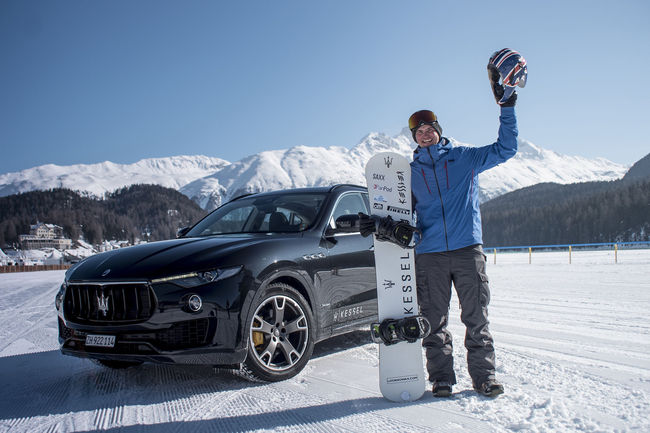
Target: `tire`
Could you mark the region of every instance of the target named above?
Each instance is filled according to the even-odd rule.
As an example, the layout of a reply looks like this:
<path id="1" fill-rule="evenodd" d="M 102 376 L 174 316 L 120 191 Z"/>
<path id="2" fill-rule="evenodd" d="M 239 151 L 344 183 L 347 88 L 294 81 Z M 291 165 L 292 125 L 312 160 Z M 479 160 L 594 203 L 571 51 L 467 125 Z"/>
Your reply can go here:
<path id="1" fill-rule="evenodd" d="M 138 361 L 130 361 L 108 360 L 101 359 L 99 360 L 92 360 L 100 365 L 113 369 L 123 369 L 138 366 L 144 362 Z"/>
<path id="2" fill-rule="evenodd" d="M 272 283 L 254 308 L 254 313 L 247 324 L 248 338 L 248 350 L 247 357 L 241 368 L 244 377 L 254 380 L 273 382 L 289 379 L 299 373 L 306 365 L 312 354 L 314 346 L 314 322 L 311 310 L 305 298 L 295 289 L 285 283 Z"/>

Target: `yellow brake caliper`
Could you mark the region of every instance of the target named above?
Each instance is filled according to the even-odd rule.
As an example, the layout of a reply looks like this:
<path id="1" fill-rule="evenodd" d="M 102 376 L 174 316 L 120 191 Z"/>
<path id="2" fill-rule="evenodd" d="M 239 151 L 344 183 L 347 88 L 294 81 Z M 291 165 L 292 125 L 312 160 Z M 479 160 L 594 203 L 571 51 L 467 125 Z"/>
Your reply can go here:
<path id="1" fill-rule="evenodd" d="M 263 333 L 258 331 L 254 331 L 252 334 L 253 344 L 256 347 L 262 345 L 264 342 L 264 337 Z M 255 326 L 259 326 L 259 324 L 255 324 Z"/>

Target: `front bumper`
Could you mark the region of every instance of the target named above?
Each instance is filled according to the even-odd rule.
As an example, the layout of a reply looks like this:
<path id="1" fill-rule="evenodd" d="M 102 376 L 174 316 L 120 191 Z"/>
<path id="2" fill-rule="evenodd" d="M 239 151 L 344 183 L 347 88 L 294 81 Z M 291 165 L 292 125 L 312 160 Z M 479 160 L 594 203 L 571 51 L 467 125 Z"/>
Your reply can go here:
<path id="1" fill-rule="evenodd" d="M 213 284 L 209 284 L 189 290 L 167 283 L 133 289 L 131 285 L 116 283 L 72 283 L 83 290 L 66 290 L 62 293 L 58 317 L 60 350 L 66 355 L 96 359 L 166 363 L 219 365 L 232 365 L 244 362 L 246 355 L 246 338 L 242 326 L 242 309 L 241 296 L 251 284 L 241 275 Z M 114 347 L 86 346 L 86 336 L 90 335 L 115 336 Z M 192 294 L 198 294 L 204 301 L 199 311 L 190 311 L 187 307 L 187 299 Z M 101 298 L 112 300 L 113 304 L 106 302 L 108 312 L 99 309 Z"/>
<path id="2" fill-rule="evenodd" d="M 59 316 L 59 341 L 62 354 L 72 356 L 95 359 L 183 364 L 232 365 L 242 363 L 246 356 L 246 347 L 236 348 L 229 348 L 213 345 L 215 330 L 214 321 L 209 319 L 201 319 L 175 323 L 169 328 L 165 330 L 143 332 L 139 331 L 125 332 L 113 332 L 107 329 L 100 332 L 68 328 Z M 116 335 L 115 347 L 109 347 L 86 346 L 86 338 L 87 334 Z"/>

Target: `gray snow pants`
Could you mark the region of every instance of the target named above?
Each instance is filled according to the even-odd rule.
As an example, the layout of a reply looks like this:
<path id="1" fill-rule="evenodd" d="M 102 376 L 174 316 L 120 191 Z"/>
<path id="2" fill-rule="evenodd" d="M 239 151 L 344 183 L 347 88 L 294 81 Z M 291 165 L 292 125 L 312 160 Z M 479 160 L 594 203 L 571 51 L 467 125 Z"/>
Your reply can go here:
<path id="1" fill-rule="evenodd" d="M 488 279 L 485 271 L 486 259 L 480 244 L 452 251 L 416 255 L 416 267 L 417 295 L 421 313 L 430 321 L 432 328 L 431 334 L 423 340 L 427 361 L 427 369 L 430 381 L 441 381 L 456 384 L 456 379 L 453 364 L 452 335 L 447 329 L 452 281 L 461 305 L 461 320 L 466 325 L 465 345 L 467 352 L 468 371 L 476 387 L 487 380 L 495 378 L 495 357 L 492 337 L 488 328 L 488 312 L 487 308 L 490 298 Z"/>

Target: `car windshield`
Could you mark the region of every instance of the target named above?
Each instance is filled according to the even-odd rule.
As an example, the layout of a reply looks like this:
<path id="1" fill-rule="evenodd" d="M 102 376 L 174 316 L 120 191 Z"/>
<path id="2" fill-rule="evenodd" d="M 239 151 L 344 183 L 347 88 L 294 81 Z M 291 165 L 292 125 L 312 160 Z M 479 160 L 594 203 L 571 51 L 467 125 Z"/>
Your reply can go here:
<path id="1" fill-rule="evenodd" d="M 189 237 L 206 236 L 221 234 L 244 233 L 298 232 L 306 230 L 314 223 L 324 201 L 327 195 L 323 193 L 283 193 L 238 199 L 228 203 L 214 211 L 190 230 L 185 236 Z"/>

